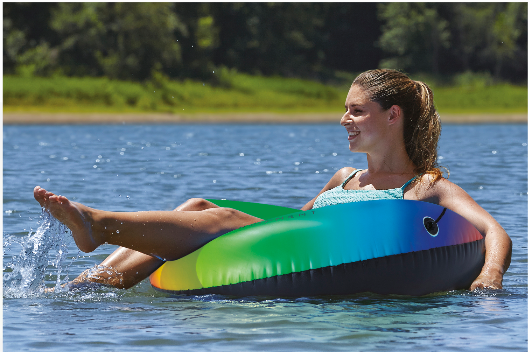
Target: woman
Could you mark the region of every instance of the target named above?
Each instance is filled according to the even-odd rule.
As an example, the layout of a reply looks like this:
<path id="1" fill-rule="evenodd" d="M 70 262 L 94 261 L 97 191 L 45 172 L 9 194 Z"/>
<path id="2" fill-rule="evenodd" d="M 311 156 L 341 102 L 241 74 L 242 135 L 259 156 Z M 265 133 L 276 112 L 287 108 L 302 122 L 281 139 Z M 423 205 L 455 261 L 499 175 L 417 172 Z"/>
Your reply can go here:
<path id="1" fill-rule="evenodd" d="M 362 170 L 346 167 L 338 171 L 316 197 L 306 204 L 302 210 L 342 203 L 381 199 L 403 199 L 425 201 L 451 209 L 469 220 L 485 238 L 485 263 L 480 274 L 469 289 L 484 288 L 501 289 L 503 276 L 511 261 L 511 240 L 503 228 L 462 189 L 444 178 L 437 165 L 437 145 L 440 134 L 440 120 L 433 103 L 433 94 L 426 84 L 412 80 L 402 73 L 392 70 L 372 70 L 360 74 L 353 82 L 345 103 L 345 113 L 340 123 L 347 130 L 350 151 L 367 153 L 368 169 Z M 261 221 L 257 218 L 236 210 L 219 207 L 203 199 L 191 199 L 172 211 L 124 212 L 109 212 L 90 208 L 49 192 L 37 186 L 34 191 L 35 199 L 55 217 L 69 227 L 80 250 L 89 253 L 105 242 L 121 246 L 97 267 L 86 271 L 73 281 L 72 285 L 95 283 L 109 284 L 121 288 L 129 288 L 146 278 L 167 260 L 175 260 L 190 253 L 215 238 L 235 229 Z"/>

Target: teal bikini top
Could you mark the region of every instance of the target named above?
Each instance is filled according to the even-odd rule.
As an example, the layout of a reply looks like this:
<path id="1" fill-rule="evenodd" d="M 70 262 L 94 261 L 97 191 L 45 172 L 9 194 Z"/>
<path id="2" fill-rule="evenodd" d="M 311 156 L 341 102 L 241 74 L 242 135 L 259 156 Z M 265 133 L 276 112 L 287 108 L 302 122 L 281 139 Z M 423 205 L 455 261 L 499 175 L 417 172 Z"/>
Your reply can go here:
<path id="1" fill-rule="evenodd" d="M 357 169 L 350 174 L 341 185 L 327 191 L 317 197 L 313 205 L 312 209 L 320 208 L 326 206 L 363 201 L 390 199 L 403 199 L 404 190 L 417 176 L 405 183 L 402 187 L 398 188 L 383 190 L 345 190 L 343 186 L 358 172 L 363 170 Z"/>

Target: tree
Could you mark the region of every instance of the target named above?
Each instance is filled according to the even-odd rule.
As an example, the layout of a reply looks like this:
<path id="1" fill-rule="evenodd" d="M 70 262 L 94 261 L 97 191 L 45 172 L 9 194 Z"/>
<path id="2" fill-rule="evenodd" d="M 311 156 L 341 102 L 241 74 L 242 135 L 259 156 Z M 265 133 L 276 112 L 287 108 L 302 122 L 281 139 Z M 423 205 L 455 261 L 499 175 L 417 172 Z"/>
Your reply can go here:
<path id="1" fill-rule="evenodd" d="M 522 32 L 522 28 L 526 29 L 527 3 L 508 3 L 504 4 L 498 4 L 506 7 L 502 11 L 497 12 L 492 26 L 489 47 L 494 63 L 494 73 L 495 79 L 499 79 L 504 65 L 508 63 L 513 63 L 517 52 L 517 41 Z M 524 27 L 521 25 L 524 19 Z"/>
<path id="2" fill-rule="evenodd" d="M 215 3 L 210 6 L 216 23 L 221 23 L 219 30 L 219 37 L 220 45 L 215 52 L 215 63 L 238 68 L 243 71 L 268 75 L 278 74 L 288 76 L 305 75 L 321 67 L 325 57 L 322 45 L 326 38 L 322 30 L 325 23 L 325 14 L 329 5 L 320 3 L 309 4 L 301 3 Z"/>
<path id="3" fill-rule="evenodd" d="M 378 43 L 383 50 L 392 56 L 382 61 L 380 66 L 417 71 L 431 71 L 436 74 L 440 73 L 439 62 L 442 49 L 450 47 L 450 33 L 447 21 L 438 15 L 438 3 L 380 3 L 378 8 L 380 17 L 385 23 L 382 27 L 382 34 Z"/>
<path id="4" fill-rule="evenodd" d="M 49 29 L 48 24 L 52 8 L 57 5 L 53 3 L 3 3 L 4 14 L 3 29 L 3 63 L 4 73 L 16 73 L 22 75 L 50 75 L 57 67 L 58 51 L 52 47 L 50 43 L 56 40 L 53 31 Z"/>
<path id="5" fill-rule="evenodd" d="M 53 11 L 50 25 L 62 39 L 60 46 L 61 58 L 61 63 L 67 74 L 87 75 L 98 75 L 103 74 L 111 78 L 129 79 L 134 78 L 141 80 L 149 77 L 153 68 L 161 68 L 165 70 L 175 69 L 181 61 L 181 53 L 179 43 L 173 39 L 176 30 L 185 31 L 178 18 L 172 10 L 172 4 L 166 3 L 60 3 L 58 7 Z"/>

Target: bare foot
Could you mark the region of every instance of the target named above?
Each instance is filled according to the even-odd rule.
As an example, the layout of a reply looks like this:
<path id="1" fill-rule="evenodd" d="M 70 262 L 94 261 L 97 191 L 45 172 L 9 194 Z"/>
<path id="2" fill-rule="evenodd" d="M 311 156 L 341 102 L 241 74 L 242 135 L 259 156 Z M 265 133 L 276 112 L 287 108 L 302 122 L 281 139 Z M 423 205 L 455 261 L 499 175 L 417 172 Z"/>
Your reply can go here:
<path id="1" fill-rule="evenodd" d="M 123 274 L 118 272 L 113 268 L 102 265 L 97 265 L 94 267 L 86 270 L 73 280 L 67 283 L 61 285 L 61 288 L 67 287 L 69 291 L 88 289 L 98 289 L 102 287 L 106 287 L 127 288 L 123 284 Z M 44 293 L 50 293 L 55 292 L 56 287 L 44 287 Z"/>
<path id="2" fill-rule="evenodd" d="M 68 227 L 72 232 L 73 237 L 78 248 L 84 252 L 91 252 L 104 242 L 95 236 L 92 231 L 92 223 L 90 213 L 91 209 L 79 203 L 70 202 L 65 196 L 59 196 L 47 191 L 39 186 L 34 188 L 34 196 L 41 206 L 46 210 L 54 217 Z"/>

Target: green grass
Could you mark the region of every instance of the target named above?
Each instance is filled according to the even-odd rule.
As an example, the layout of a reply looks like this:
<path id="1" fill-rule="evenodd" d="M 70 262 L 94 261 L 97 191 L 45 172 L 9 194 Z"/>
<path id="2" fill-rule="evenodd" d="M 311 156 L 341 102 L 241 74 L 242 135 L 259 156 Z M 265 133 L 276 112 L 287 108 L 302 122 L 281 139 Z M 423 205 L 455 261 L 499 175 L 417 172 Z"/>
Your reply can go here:
<path id="1" fill-rule="evenodd" d="M 145 84 L 134 82 L 116 81 L 103 78 L 68 78 L 62 77 L 52 78 L 4 76 L 4 111 L 89 112 L 166 112 L 179 113 L 231 111 L 247 112 L 262 111 L 294 112 L 307 111 L 324 111 L 340 109 L 346 92 L 319 83 L 294 79 L 253 77 L 237 73 L 235 78 L 228 82 L 228 87 L 215 86 L 205 83 L 191 81 L 177 82 L 162 78 Z"/>
<path id="2" fill-rule="evenodd" d="M 3 76 L 4 112 L 22 111 L 27 112 L 112 112 L 118 113 L 136 112 L 204 113 L 225 112 L 276 112 L 280 113 L 319 112 L 342 112 L 347 90 L 346 85 L 338 87 L 327 85 L 317 82 L 292 78 L 251 76 L 224 69 L 219 72 L 215 85 L 193 81 L 173 81 L 160 74 L 155 75 L 152 81 L 144 83 L 110 80 L 106 78 L 31 77 Z M 437 108 L 441 113 L 460 113 L 464 114 L 491 113 L 503 114 L 512 113 L 527 113 L 527 87 L 504 84 L 497 85 L 469 84 L 455 86 L 433 86 Z"/>
<path id="3" fill-rule="evenodd" d="M 498 84 L 498 85 L 479 87 L 438 87 L 434 89 L 435 103 L 437 110 L 441 113 L 461 114 L 482 113 L 496 114 L 527 113 L 527 88 L 505 84 Z"/>

